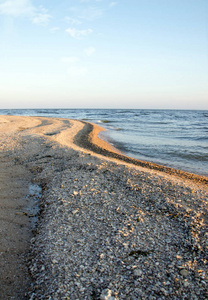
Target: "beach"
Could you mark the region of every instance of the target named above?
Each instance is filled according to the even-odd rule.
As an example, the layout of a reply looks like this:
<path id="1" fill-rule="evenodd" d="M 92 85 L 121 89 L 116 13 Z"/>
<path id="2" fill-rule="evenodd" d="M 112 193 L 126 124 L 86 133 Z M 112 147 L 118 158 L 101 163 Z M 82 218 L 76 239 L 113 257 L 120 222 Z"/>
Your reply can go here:
<path id="1" fill-rule="evenodd" d="M 103 129 L 97 125 L 75 120 L 38 117 L 0 116 L 0 153 L 2 174 L 0 183 L 1 193 L 0 204 L 1 220 L 1 233 L 0 264 L 1 268 L 0 299 L 150 299 L 206 299 L 208 295 L 207 261 L 208 245 L 207 212 L 208 178 L 162 166 L 129 158 L 98 137 Z M 34 211 L 34 206 L 38 204 L 39 210 Z M 33 193 L 30 186 L 37 187 Z"/>

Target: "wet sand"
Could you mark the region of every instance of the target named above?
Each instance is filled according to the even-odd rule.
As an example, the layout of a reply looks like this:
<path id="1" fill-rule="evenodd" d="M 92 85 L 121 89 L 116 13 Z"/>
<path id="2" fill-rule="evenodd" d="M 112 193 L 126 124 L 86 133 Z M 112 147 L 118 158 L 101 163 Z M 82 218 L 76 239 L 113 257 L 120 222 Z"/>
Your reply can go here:
<path id="1" fill-rule="evenodd" d="M 29 221 L 24 212 L 26 212 L 28 204 L 26 200 L 28 193 L 28 187 L 30 178 L 30 174 L 23 166 L 17 166 L 11 162 L 9 158 L 2 155 L 0 155 L 0 166 L 1 170 L 0 179 L 0 238 L 1 241 L 0 246 L 0 299 L 19 299 L 29 287 L 28 285 L 29 281 L 29 275 L 27 267 L 27 256 L 29 249 L 29 244 L 32 234 Z"/>
<path id="2" fill-rule="evenodd" d="M 203 282 L 207 282 L 206 252 L 207 246 L 207 190 L 208 178 L 129 158 L 98 138 L 98 134 L 102 128 L 85 122 L 63 119 L 31 117 L 0 116 L 0 160 L 1 168 L 0 185 L 1 195 L 0 199 L 1 227 L 0 235 L 1 239 L 0 254 L 1 278 L 0 299 L 45 299 L 50 296 L 60 299 L 103 299 L 112 293 L 112 299 L 151 299 L 184 299 L 186 294 L 192 299 L 204 299 L 208 294 Z M 114 203 L 106 213 L 110 216 L 112 211 L 122 211 L 121 215 L 128 215 L 133 207 L 138 207 L 139 213 L 135 220 L 145 219 L 140 226 L 151 223 L 150 216 L 155 223 L 156 233 L 150 237 L 147 228 L 146 237 L 148 242 L 140 252 L 142 259 L 133 262 L 130 260 L 139 254 L 138 248 L 140 232 L 130 216 L 136 212 L 130 214 L 126 226 L 117 223 L 117 215 L 108 220 L 118 231 L 131 231 L 121 237 L 122 242 L 119 249 L 123 247 L 117 262 L 124 265 L 122 272 L 127 279 L 123 279 L 117 269 L 108 271 L 100 283 L 101 273 L 94 271 L 93 278 L 89 277 L 87 262 L 82 261 L 82 250 L 79 258 L 74 259 L 74 263 L 63 260 L 57 265 L 58 260 L 69 247 L 70 241 L 64 248 L 60 245 L 67 242 L 61 232 L 67 230 L 69 237 L 72 224 L 68 221 L 65 228 L 58 222 L 64 223 L 63 215 L 77 217 L 83 208 L 78 204 L 90 197 L 92 202 L 84 205 L 84 209 L 89 212 L 88 204 L 96 210 L 98 199 L 101 203 L 108 196 L 110 202 Z M 179 257 L 184 251 L 170 248 L 171 263 L 173 274 L 179 269 L 179 274 L 165 287 L 160 286 L 161 279 L 156 284 L 152 277 L 146 273 L 146 278 L 141 277 L 144 271 L 141 266 L 147 262 L 141 261 L 153 250 L 148 245 L 161 233 L 158 224 L 165 221 L 176 230 L 173 234 L 177 235 L 176 221 L 181 225 L 181 234 L 179 239 L 193 239 L 191 243 L 194 250 L 185 258 L 177 258 L 173 259 L 174 253 Z M 31 183 L 41 186 L 43 195 L 40 203 L 39 222 L 34 232 L 33 218 L 28 209 L 34 199 L 28 196 Z M 65 273 L 70 273 L 80 265 L 83 267 L 85 276 L 78 282 Z M 74 239 L 74 246 L 77 240 L 84 240 L 90 230 L 84 222 L 87 231 L 81 235 L 78 231 Z M 83 249 L 85 256 L 95 256 L 87 240 Z M 115 253 L 111 261 L 106 260 L 101 268 L 109 270 L 117 254 Z M 54 226 L 59 233 L 53 243 L 49 234 Z M 98 217 L 96 226 L 101 226 L 96 238 L 100 238 L 105 222 L 101 223 Z M 125 252 L 131 254 L 127 261 L 120 258 Z M 120 287 L 115 278 L 115 271 L 123 283 Z M 151 284 L 153 289 L 144 294 L 145 287 Z M 76 222 L 82 223 L 86 214 L 73 223 L 76 229 Z M 165 269 L 158 257 L 158 270 Z M 109 244 L 101 255 L 110 247 L 111 256 L 114 250 Z M 100 258 L 93 265 L 101 265 Z M 187 277 L 197 273 L 196 279 Z M 92 187 L 90 181 L 96 172 Z M 162 198 L 164 202 L 162 207 L 158 205 Z M 156 262 L 154 256 L 150 269 Z M 188 226 L 190 238 L 187 238 L 187 226 Z M 138 277 L 144 278 L 141 285 Z M 93 217 L 95 221 L 99 209 Z M 198 287 L 198 294 L 193 291 Z M 95 184 L 100 185 L 98 191 Z M 98 253 L 102 247 L 98 245 Z M 188 224 L 183 229 L 184 222 Z M 145 196 L 148 204 L 144 203 Z M 109 240 L 115 238 L 110 235 Z M 123 186 L 127 189 L 122 192 Z M 150 195 L 149 190 L 154 189 Z M 105 180 L 110 180 L 108 185 Z M 163 280 L 169 281 L 164 276 Z M 68 198 L 66 204 L 64 198 Z M 129 201 L 129 207 L 125 207 Z M 53 216 L 53 222 L 49 219 Z M 69 265 L 69 271 L 65 266 Z"/>

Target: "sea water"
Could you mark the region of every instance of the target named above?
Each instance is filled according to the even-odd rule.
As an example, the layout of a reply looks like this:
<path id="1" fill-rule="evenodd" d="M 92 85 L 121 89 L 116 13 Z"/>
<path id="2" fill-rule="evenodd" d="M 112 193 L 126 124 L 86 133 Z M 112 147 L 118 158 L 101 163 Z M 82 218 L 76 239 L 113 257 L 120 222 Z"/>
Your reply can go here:
<path id="1" fill-rule="evenodd" d="M 102 134 L 102 138 L 106 140 L 127 155 L 139 159 L 156 163 L 197 174 L 208 176 L 208 110 L 157 110 L 135 109 L 41 109 L 21 109 L 19 110 L 0 110 L 0 114 L 7 115 L 15 115 L 38 116 L 66 118 L 82 120 L 96 123 L 104 127 L 107 130 Z"/>

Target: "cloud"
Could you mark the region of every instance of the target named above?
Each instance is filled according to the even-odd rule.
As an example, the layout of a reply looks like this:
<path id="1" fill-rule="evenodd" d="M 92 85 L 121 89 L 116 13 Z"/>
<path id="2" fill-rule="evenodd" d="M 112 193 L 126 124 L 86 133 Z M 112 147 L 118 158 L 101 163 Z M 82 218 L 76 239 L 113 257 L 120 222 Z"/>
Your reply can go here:
<path id="1" fill-rule="evenodd" d="M 118 3 L 119 2 L 114 2 L 116 1 L 112 2 L 108 5 L 111 7 L 113 7 L 117 5 Z"/>
<path id="2" fill-rule="evenodd" d="M 96 6 L 91 6 L 83 7 L 82 5 L 78 7 L 71 7 L 70 10 L 71 14 L 73 14 L 73 16 L 76 16 L 75 19 L 88 21 L 92 21 L 97 19 L 101 17 L 103 14 L 104 9 L 100 8 Z"/>
<path id="3" fill-rule="evenodd" d="M 59 31 L 61 29 L 58 27 L 53 27 L 49 30 L 53 33 Z"/>
<path id="4" fill-rule="evenodd" d="M 48 24 L 50 19 L 51 19 L 51 17 L 47 12 L 47 10 L 41 7 L 40 7 L 38 11 L 37 9 L 34 15 L 33 15 L 31 19 L 34 24 L 39 24 L 44 25 Z"/>
<path id="5" fill-rule="evenodd" d="M 88 71 L 85 67 L 77 66 L 71 66 L 73 67 L 68 68 L 67 73 L 69 75 L 72 77 L 80 77 L 85 76 L 88 72 Z"/>
<path id="6" fill-rule="evenodd" d="M 48 24 L 49 20 L 51 19 L 51 15 L 49 15 L 47 10 L 41 6 L 37 7 L 34 6 L 31 2 L 31 0 L 7 0 L 0 4 L 0 14 L 3 15 L 15 17 L 25 17 L 29 19 L 35 24 L 45 25 Z"/>
<path id="7" fill-rule="evenodd" d="M 79 20 L 75 18 L 67 17 L 65 17 L 65 21 L 68 23 L 71 23 L 73 25 L 79 25 L 83 23 Z"/>
<path id="8" fill-rule="evenodd" d="M 33 14 L 35 9 L 32 5 L 29 0 L 7 0 L 3 2 L 5 3 L 0 4 L 0 14 L 9 15 L 15 17 L 25 15 L 29 15 Z"/>
<path id="9" fill-rule="evenodd" d="M 92 29 L 80 30 L 73 28 L 69 28 L 65 30 L 67 31 L 66 32 L 72 37 L 76 39 L 81 39 L 79 38 L 85 37 L 91 34 L 93 31 Z"/>
<path id="10" fill-rule="evenodd" d="M 90 56 L 97 50 L 93 47 L 89 47 L 85 49 L 84 48 L 84 53 L 88 56 Z"/>
<path id="11" fill-rule="evenodd" d="M 79 58 L 75 56 L 70 56 L 72 57 L 63 57 L 61 60 L 62 63 L 70 63 L 71 64 L 79 62 L 81 60 Z"/>
<path id="12" fill-rule="evenodd" d="M 81 10 L 79 16 L 80 18 L 85 20 L 90 21 L 100 18 L 103 14 L 103 10 L 101 8 L 95 7 L 89 7 L 85 9 Z"/>

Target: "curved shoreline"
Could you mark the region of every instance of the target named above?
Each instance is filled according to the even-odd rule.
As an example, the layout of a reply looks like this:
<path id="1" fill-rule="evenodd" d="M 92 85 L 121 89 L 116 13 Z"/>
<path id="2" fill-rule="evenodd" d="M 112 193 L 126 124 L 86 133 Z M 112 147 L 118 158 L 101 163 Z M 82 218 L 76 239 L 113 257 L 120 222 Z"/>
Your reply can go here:
<path id="1" fill-rule="evenodd" d="M 84 128 L 78 132 L 74 139 L 74 143 L 78 146 L 92 151 L 98 154 L 120 160 L 124 162 L 139 166 L 173 175 L 179 176 L 180 178 L 184 178 L 208 185 L 208 178 L 204 176 L 195 174 L 194 173 L 190 173 L 169 167 L 150 162 L 132 158 L 120 153 L 117 149 L 111 147 L 111 145 L 104 141 L 105 145 L 106 146 L 102 146 L 101 140 L 98 136 L 99 132 L 105 129 L 95 124 L 83 121 L 79 121 L 84 124 Z"/>
<path id="2" fill-rule="evenodd" d="M 129 164 L 160 172 L 183 179 L 189 180 L 193 182 L 203 184 L 206 188 L 208 185 L 208 177 L 188 172 L 173 168 L 158 164 L 129 157 L 122 153 L 116 148 L 111 145 L 106 141 L 100 138 L 98 134 L 106 129 L 96 124 L 80 120 L 60 118 L 45 117 L 15 116 L 0 116 L 6 123 L 8 128 L 12 130 L 23 131 L 27 130 L 29 134 L 37 134 L 53 140 L 65 146 L 75 148 L 78 146 L 79 150 L 85 149 L 91 151 L 96 154 Z M 33 125 L 38 124 L 37 127 Z M 25 123 L 27 125 L 21 125 Z M 12 122 L 8 121 L 12 120 Z M 19 121 L 20 125 L 18 125 Z"/>
<path id="3" fill-rule="evenodd" d="M 5 187 L 5 180 L 8 185 L 5 198 L 0 193 L 0 222 L 8 213 L 17 216 L 19 220 L 11 219 L 15 226 L 11 233 L 5 229 L 4 237 L 12 237 L 12 249 L 18 250 L 14 244 L 26 237 L 29 247 L 20 249 L 26 261 L 16 260 L 24 267 L 29 267 L 24 271 L 12 264 L 13 253 L 3 249 L 0 256 L 0 263 L 8 262 L 7 267 L 13 270 L 13 277 L 17 279 L 27 277 L 30 281 L 24 289 L 22 283 L 8 281 L 8 273 L 5 269 L 1 276 L 1 282 L 6 282 L 0 291 L 0 298 L 5 299 L 7 294 L 15 293 L 16 288 L 21 288 L 22 297 L 16 294 L 15 299 L 24 299 L 24 294 L 30 299 L 104 299 L 110 295 L 112 299 L 126 300 L 127 298 L 148 300 L 153 299 L 204 299 L 208 297 L 207 285 L 208 281 L 207 272 L 208 227 L 207 210 L 207 186 L 201 181 L 186 178 L 158 166 L 154 169 L 154 165 L 132 159 L 123 155 L 106 142 L 99 139 L 99 133 L 102 128 L 93 124 L 74 120 L 36 117 L 0 117 L 0 153 L 7 161 L 10 171 L 4 181 L 0 183 L 0 189 Z M 15 185 L 20 193 L 23 188 L 28 195 L 30 183 L 40 186 L 42 190 L 38 213 L 33 215 L 27 214 L 27 207 L 19 206 L 12 209 L 4 206 L 4 200 L 10 207 L 13 200 L 16 202 L 17 193 L 11 193 Z M 31 240 L 18 231 L 22 221 L 31 222 L 33 217 L 38 219 L 37 228 L 33 233 L 30 224 L 23 228 L 34 234 Z M 31 195 L 32 204 L 37 205 L 34 195 Z M 28 205 L 27 196 L 24 196 L 25 204 Z M 2 170 L 6 165 L 2 160 Z M 5 228 L 9 228 L 11 221 Z"/>

